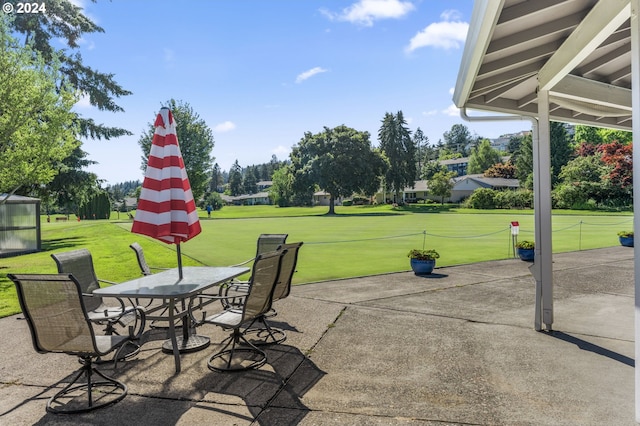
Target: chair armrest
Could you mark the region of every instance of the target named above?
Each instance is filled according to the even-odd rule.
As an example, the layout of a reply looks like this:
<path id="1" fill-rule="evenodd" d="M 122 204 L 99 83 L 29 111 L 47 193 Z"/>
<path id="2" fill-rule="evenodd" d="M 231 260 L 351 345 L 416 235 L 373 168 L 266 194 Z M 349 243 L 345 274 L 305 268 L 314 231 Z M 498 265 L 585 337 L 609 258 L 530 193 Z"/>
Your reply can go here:
<path id="1" fill-rule="evenodd" d="M 187 309 L 192 322 L 195 326 L 199 326 L 204 324 L 204 319 L 207 315 L 207 312 L 202 309 L 211 303 L 216 300 L 219 300 L 227 298 L 225 296 L 221 296 L 202 293 L 190 298 L 188 307 Z M 194 312 L 196 310 L 202 311 L 202 320 L 197 318 Z M 194 303 L 195 299 L 199 299 L 197 303 Z"/>
<path id="2" fill-rule="evenodd" d="M 98 282 L 101 282 L 106 283 L 111 285 L 115 285 L 120 283 L 118 283 L 113 281 L 102 279 L 98 279 Z"/>
<path id="3" fill-rule="evenodd" d="M 129 310 L 129 312 L 135 311 L 136 315 L 135 324 L 128 327 L 129 333 L 129 338 L 132 340 L 137 340 L 141 337 L 143 332 L 146 325 L 146 311 L 142 306 L 137 306 L 134 308 Z"/>
<path id="4" fill-rule="evenodd" d="M 244 265 L 253 261 L 254 261 L 255 258 L 250 258 L 252 259 L 249 259 L 240 263 L 232 265 L 229 265 L 229 267 L 236 267 Z"/>

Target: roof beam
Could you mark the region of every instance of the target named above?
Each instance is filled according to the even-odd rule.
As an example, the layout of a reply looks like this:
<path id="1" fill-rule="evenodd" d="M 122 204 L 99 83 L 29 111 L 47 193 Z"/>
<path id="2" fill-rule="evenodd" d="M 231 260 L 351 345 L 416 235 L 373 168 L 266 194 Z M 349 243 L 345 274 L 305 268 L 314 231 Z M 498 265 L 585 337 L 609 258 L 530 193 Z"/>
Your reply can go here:
<path id="1" fill-rule="evenodd" d="M 609 64 L 609 62 L 613 61 L 625 55 L 630 54 L 630 43 L 627 43 L 593 61 L 582 66 L 576 70 L 577 75 L 584 75 L 595 72 L 601 67 Z"/>
<path id="2" fill-rule="evenodd" d="M 583 61 L 601 44 L 623 24 L 629 18 L 631 13 L 630 0 L 599 0 L 578 26 L 569 36 L 562 45 L 540 70 L 539 75 L 539 90 L 550 90 Z"/>
<path id="3" fill-rule="evenodd" d="M 492 41 L 487 50 L 485 55 L 490 55 L 503 54 L 503 51 L 520 44 L 530 43 L 537 39 L 549 37 L 550 35 L 564 33 L 568 30 L 578 26 L 584 17 L 584 12 L 578 12 L 571 15 L 560 18 L 556 20 L 544 23 L 526 31 L 520 32 Z"/>
<path id="4" fill-rule="evenodd" d="M 582 102 L 598 103 L 600 105 L 632 111 L 631 90 L 624 88 L 572 75 L 567 75 L 550 91 L 550 95 Z"/>

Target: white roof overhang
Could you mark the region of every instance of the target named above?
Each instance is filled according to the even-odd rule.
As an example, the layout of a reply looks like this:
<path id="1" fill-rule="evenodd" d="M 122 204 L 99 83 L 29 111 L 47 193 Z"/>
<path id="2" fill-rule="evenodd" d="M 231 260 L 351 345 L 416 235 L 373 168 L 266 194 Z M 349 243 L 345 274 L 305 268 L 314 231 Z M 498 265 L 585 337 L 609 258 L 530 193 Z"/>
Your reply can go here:
<path id="1" fill-rule="evenodd" d="M 490 111 L 521 116 L 537 117 L 538 90 L 549 91 L 550 120 L 627 130 L 631 130 L 631 61 L 630 0 L 476 0 L 463 55 L 453 99 L 457 108 Z"/>

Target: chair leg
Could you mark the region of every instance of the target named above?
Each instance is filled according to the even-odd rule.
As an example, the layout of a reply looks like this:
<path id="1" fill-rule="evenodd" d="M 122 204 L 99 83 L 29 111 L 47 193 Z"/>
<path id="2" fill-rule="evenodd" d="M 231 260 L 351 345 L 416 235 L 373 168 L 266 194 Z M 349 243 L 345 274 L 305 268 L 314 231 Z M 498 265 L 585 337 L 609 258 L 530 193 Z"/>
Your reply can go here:
<path id="1" fill-rule="evenodd" d="M 254 319 L 245 329 L 242 333 L 247 337 L 254 337 L 250 339 L 251 345 L 260 346 L 283 343 L 287 338 L 285 331 L 280 329 L 271 327 L 265 317 L 263 316 Z M 257 322 L 260 324 L 255 324 Z"/>
<path id="2" fill-rule="evenodd" d="M 244 338 L 241 331 L 235 328 L 233 332 L 226 340 L 226 344 L 221 350 L 210 357 L 207 364 L 211 370 L 220 372 L 229 371 L 242 371 L 250 369 L 258 368 L 266 363 L 267 359 L 266 353 L 261 350 Z"/>
<path id="3" fill-rule="evenodd" d="M 127 394 L 127 386 L 123 383 L 105 375 L 93 367 L 92 361 L 90 357 L 81 358 L 82 368 L 76 373 L 71 382 L 49 400 L 46 407 L 47 412 L 58 414 L 69 414 L 86 412 L 116 403 L 123 399 Z M 77 393 L 73 395 L 77 390 L 86 390 L 86 395 L 83 403 Z M 94 390 L 98 395 L 98 400 L 105 400 L 98 403 L 94 403 Z M 102 381 L 93 381 L 94 374 L 103 379 Z M 76 384 L 81 377 L 85 377 L 85 383 Z"/>

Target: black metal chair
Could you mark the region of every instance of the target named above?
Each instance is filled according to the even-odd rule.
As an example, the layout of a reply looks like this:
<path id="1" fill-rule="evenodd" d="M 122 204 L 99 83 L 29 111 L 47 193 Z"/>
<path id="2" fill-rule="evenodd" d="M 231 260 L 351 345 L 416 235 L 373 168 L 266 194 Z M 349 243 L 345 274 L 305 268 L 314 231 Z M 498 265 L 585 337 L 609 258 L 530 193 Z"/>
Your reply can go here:
<path id="1" fill-rule="evenodd" d="M 242 328 L 270 310 L 274 288 L 278 278 L 282 259 L 286 251 L 275 251 L 269 253 L 261 254 L 256 257 L 253 265 L 251 278 L 248 284 L 248 292 L 244 299 L 244 303 L 240 309 L 232 307 L 210 316 L 203 312 L 201 321 L 194 320 L 200 324 L 205 323 L 213 324 L 227 330 L 232 330 L 231 335 L 221 342 L 224 346 L 208 359 L 208 367 L 215 371 L 237 371 L 260 367 L 266 363 L 267 359 L 266 353 L 254 345 L 243 336 Z M 208 299 L 216 299 L 221 296 L 200 295 L 199 298 Z"/>
<path id="2" fill-rule="evenodd" d="M 128 336 L 112 335 L 96 335 L 84 304 L 83 292 L 79 283 L 71 274 L 48 275 L 40 274 L 8 274 L 9 278 L 15 283 L 22 312 L 28 324 L 35 350 L 39 353 L 64 353 L 78 357 L 82 366 L 68 384 L 47 402 L 46 411 L 54 413 L 80 413 L 111 405 L 123 399 L 127 393 L 127 385 L 105 375 L 94 367 L 92 359 L 107 355 L 115 350 L 114 369 L 117 365 L 118 354 L 127 342 L 136 337 L 134 327 L 130 327 Z M 144 329 L 145 315 L 143 308 L 136 308 L 135 313 L 140 330 Z M 85 378 L 82 383 L 78 383 L 81 378 Z M 97 382 L 94 375 L 100 376 Z"/>

